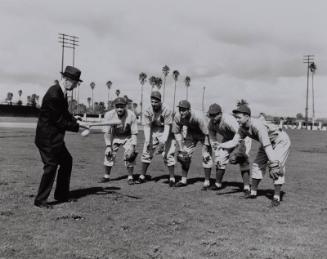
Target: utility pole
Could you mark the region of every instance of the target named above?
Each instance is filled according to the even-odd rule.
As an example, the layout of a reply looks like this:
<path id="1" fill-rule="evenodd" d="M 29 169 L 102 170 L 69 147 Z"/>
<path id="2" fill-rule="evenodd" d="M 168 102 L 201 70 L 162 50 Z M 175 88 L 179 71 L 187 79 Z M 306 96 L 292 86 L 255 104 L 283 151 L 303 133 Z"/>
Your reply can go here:
<path id="1" fill-rule="evenodd" d="M 204 112 L 205 107 L 204 109 L 204 103 L 205 89 L 207 87 L 203 86 L 203 90 L 202 99 L 202 110 L 203 114 Z"/>
<path id="2" fill-rule="evenodd" d="M 312 85 L 312 123 L 314 127 L 315 119 L 315 108 L 314 91 L 314 75 L 317 68 L 316 64 L 313 62 L 312 62 L 309 67 L 311 72 L 312 80 L 311 87 Z"/>
<path id="3" fill-rule="evenodd" d="M 79 41 L 79 38 L 76 36 L 66 34 L 62 33 L 59 33 L 58 40 L 59 38 L 59 43 L 61 44 L 62 50 L 61 70 L 62 74 L 63 73 L 64 65 L 64 50 L 65 48 L 69 48 L 73 49 L 73 56 L 72 65 L 75 66 L 75 50 L 76 46 L 80 46 L 78 45 Z M 72 108 L 73 94 L 74 94 L 72 90 L 71 101 L 70 111 L 72 112 Z M 78 108 L 79 101 L 78 99 L 77 102 L 77 106 Z M 78 98 L 79 100 L 79 95 Z"/>
<path id="4" fill-rule="evenodd" d="M 309 76 L 310 68 L 310 64 L 313 63 L 314 59 L 314 55 L 304 55 L 304 58 L 303 63 L 306 63 L 307 65 L 307 84 L 306 95 L 306 99 L 305 116 L 305 121 L 306 127 L 308 124 L 308 107 L 309 91 Z"/>

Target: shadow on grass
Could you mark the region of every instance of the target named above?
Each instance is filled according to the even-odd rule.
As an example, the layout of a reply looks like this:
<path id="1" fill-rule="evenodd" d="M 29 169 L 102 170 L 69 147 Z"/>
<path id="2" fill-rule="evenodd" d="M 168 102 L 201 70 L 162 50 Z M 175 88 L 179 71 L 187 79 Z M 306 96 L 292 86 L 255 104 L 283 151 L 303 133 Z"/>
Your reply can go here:
<path id="1" fill-rule="evenodd" d="M 71 191 L 70 192 L 69 196 L 70 202 L 74 202 L 83 197 L 90 195 L 99 195 L 116 194 L 120 194 L 115 191 L 122 189 L 119 187 L 89 187 L 91 188 L 79 189 Z M 49 202 L 50 205 L 55 205 L 67 202 L 68 201 L 52 201 L 54 202 Z"/>

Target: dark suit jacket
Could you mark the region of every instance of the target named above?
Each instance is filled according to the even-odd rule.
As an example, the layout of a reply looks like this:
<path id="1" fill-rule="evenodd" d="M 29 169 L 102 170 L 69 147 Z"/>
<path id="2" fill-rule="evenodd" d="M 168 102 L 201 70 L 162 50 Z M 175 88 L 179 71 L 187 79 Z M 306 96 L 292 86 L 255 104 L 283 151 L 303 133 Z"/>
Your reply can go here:
<path id="1" fill-rule="evenodd" d="M 36 130 L 35 143 L 37 147 L 43 150 L 51 153 L 52 152 L 60 151 L 60 150 L 64 145 L 64 138 L 66 130 L 76 132 L 79 130 L 79 125 L 73 115 L 69 113 L 68 108 L 68 104 L 60 85 L 57 84 L 50 87 L 43 98 Z"/>

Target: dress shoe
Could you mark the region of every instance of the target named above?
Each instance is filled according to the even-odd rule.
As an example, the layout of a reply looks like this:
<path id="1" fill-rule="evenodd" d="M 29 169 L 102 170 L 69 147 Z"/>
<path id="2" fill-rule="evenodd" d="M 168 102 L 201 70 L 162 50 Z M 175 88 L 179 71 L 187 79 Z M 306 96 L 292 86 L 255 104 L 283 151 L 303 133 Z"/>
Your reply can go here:
<path id="1" fill-rule="evenodd" d="M 51 209 L 54 207 L 46 202 L 34 202 L 34 205 L 40 208 Z"/>

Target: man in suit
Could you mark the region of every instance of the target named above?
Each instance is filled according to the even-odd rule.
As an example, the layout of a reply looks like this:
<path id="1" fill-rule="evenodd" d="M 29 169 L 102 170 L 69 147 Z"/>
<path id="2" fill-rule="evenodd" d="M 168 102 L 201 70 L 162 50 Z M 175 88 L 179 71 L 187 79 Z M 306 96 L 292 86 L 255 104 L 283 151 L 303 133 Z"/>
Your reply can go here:
<path id="1" fill-rule="evenodd" d="M 69 201 L 69 189 L 72 166 L 72 157 L 66 147 L 64 141 L 65 131 L 79 132 L 79 128 L 89 128 L 86 123 L 77 120 L 68 112 L 67 91 L 73 90 L 83 80 L 80 80 L 81 71 L 74 67 L 68 65 L 62 75 L 62 80 L 54 85 L 50 87 L 43 98 L 36 130 L 35 143 L 40 153 L 42 161 L 44 165 L 43 169 L 44 171 L 34 203 L 35 206 L 46 208 L 52 208 L 47 202 L 56 176 L 58 165 L 59 167 L 56 186 L 54 197 L 57 201 L 64 202 Z"/>

